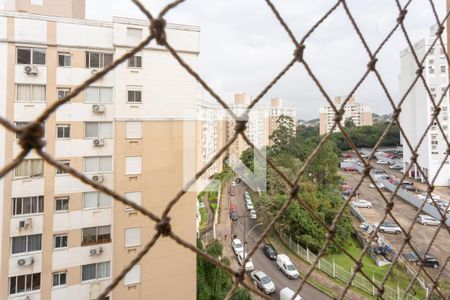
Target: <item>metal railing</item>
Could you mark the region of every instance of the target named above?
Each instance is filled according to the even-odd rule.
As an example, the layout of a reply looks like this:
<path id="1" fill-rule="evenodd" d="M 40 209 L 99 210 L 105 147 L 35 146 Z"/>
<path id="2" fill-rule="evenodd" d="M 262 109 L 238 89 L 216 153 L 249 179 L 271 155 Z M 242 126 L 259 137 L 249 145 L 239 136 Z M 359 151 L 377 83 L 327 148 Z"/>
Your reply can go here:
<path id="1" fill-rule="evenodd" d="M 245 268 L 240 268 L 236 270 L 198 249 L 194 243 L 184 240 L 172 229 L 170 214 L 172 209 L 186 192 L 227 149 L 241 135 L 250 147 L 255 148 L 245 133 L 247 118 L 239 118 L 231 111 L 222 97 L 218 95 L 198 73 L 189 66 L 166 39 L 166 24 L 165 17 L 168 12 L 175 9 L 186 0 L 177 0 L 168 4 L 155 16 L 138 0 L 131 0 L 149 20 L 149 34 L 141 43 L 75 88 L 63 98 L 50 104 L 43 113 L 25 127 L 17 128 L 12 121 L 0 116 L 0 124 L 18 136 L 21 149 L 20 154 L 0 169 L 0 178 L 18 166 L 28 153 L 33 150 L 49 164 L 72 175 L 84 183 L 112 197 L 117 201 L 133 208 L 155 223 L 156 232 L 150 240 L 119 274 L 117 274 L 98 298 L 103 300 L 124 277 L 153 247 L 161 238 L 169 238 L 231 274 L 234 280 L 226 299 L 230 299 L 240 285 L 265 299 L 269 297 L 244 280 Z M 101 184 L 92 180 L 76 170 L 59 162 L 45 151 L 41 124 L 61 106 L 141 50 L 152 41 L 166 49 L 173 57 L 203 88 L 214 99 L 236 120 L 235 132 L 227 142 L 195 175 L 176 195 L 167 195 L 167 206 L 160 216 Z M 293 54 L 289 61 L 260 92 L 247 108 L 244 115 L 248 113 L 287 72 L 295 65 L 303 67 L 310 78 L 335 114 L 334 122 L 330 132 L 322 136 L 321 140 L 303 164 L 294 180 L 290 180 L 269 158 L 265 158 L 269 164 L 289 187 L 289 198 L 270 221 L 253 248 L 248 250 L 247 261 L 254 254 L 270 231 L 293 201 L 297 201 L 309 214 L 327 232 L 325 242 L 317 254 L 310 258 L 311 265 L 299 283 L 296 294 L 302 289 L 311 273 L 319 264 L 329 244 L 334 244 L 355 263 L 355 268 L 344 276 L 347 283 L 337 299 L 343 299 L 351 285 L 355 285 L 365 279 L 365 284 L 372 286 L 375 297 L 392 299 L 394 292 L 385 285 L 399 256 L 397 256 L 381 281 L 376 281 L 362 270 L 362 259 L 369 249 L 366 245 L 359 257 L 354 257 L 341 245 L 334 241 L 336 227 L 350 200 L 344 201 L 330 225 L 326 224 L 299 194 L 299 181 L 312 161 L 330 137 L 333 130 L 338 128 L 363 164 L 363 173 L 351 196 L 355 195 L 366 177 L 375 184 L 369 175 L 371 169 L 370 160 L 374 155 L 389 130 L 394 124 L 398 125 L 406 146 L 413 153 L 409 166 L 415 165 L 425 178 L 422 169 L 417 162 L 418 150 L 431 126 L 436 124 L 439 133 L 443 135 L 448 149 L 449 143 L 438 117 L 441 111 L 440 107 L 445 97 L 444 93 L 440 99 L 435 99 L 423 75 L 424 62 L 430 51 L 420 58 L 414 49 L 404 23 L 408 15 L 408 8 L 414 0 L 405 1 L 393 0 L 398 10 L 398 16 L 391 29 L 376 49 L 370 49 L 346 0 L 337 0 L 301 38 L 297 38 L 271 0 L 264 0 L 268 7 L 292 42 Z M 308 51 L 308 42 L 312 33 L 319 29 L 323 22 L 339 8 L 344 11 L 367 54 L 367 67 L 341 105 L 337 107 L 303 54 Z M 369 74 L 373 74 L 383 91 L 392 109 L 393 117 L 367 159 L 361 157 L 342 122 L 345 106 L 361 85 L 368 78 Z M 417 69 L 415 78 L 406 92 L 396 104 L 385 83 L 377 67 L 378 55 L 396 31 L 404 36 L 415 61 Z M 412 145 L 405 133 L 399 120 L 401 108 L 412 88 L 415 84 L 423 84 L 434 108 L 434 112 L 428 126 L 417 145 Z M 415 275 L 422 271 L 430 282 L 430 293 L 445 300 L 447 296 L 439 288 L 439 281 L 448 261 L 448 257 L 434 277 L 421 266 Z M 422 0 L 429 3 L 434 22 L 439 25 L 432 46 L 439 45 L 444 49 L 443 34 L 448 11 L 443 19 L 439 19 L 433 0 Z M 380 225 L 388 216 L 396 221 L 392 211 L 394 205 L 393 198 L 397 193 L 398 187 L 388 199 L 377 187 L 378 192 L 386 205 L 385 214 L 380 220 Z M 418 252 L 411 240 L 411 231 L 415 224 L 414 222 L 408 227 L 401 227 L 405 234 L 400 251 L 408 244 L 414 252 Z M 433 190 L 435 178 L 426 181 L 429 195 Z M 412 278 L 402 297 L 407 298 L 415 279 Z M 373 239 L 380 228 L 376 228 L 368 238 Z M 449 231 L 443 220 L 439 229 Z M 444 164 L 450 153 L 449 148 L 440 167 Z M 450 59 L 445 51 L 445 57 L 448 65 Z M 204 5 L 214 5 L 206 1 Z M 256 153 L 264 157 L 256 148 Z M 437 232 L 433 237 L 432 242 L 436 239 Z M 425 250 L 428 252 L 432 244 Z M 441 214 L 442 221 L 445 216 Z"/>

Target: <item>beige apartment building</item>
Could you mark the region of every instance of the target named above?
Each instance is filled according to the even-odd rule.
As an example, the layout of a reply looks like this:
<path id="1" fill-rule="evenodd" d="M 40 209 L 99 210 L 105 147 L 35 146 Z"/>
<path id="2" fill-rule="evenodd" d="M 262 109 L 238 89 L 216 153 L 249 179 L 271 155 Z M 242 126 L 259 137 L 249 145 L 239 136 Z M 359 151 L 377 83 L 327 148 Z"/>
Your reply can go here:
<path id="1" fill-rule="evenodd" d="M 53 114 L 45 122 L 45 149 L 50 155 L 154 212 L 160 215 L 167 203 L 183 186 L 183 164 L 186 159 L 183 142 L 185 122 L 198 122 L 193 119 L 186 121 L 182 111 L 196 109 L 198 84 L 163 48 L 152 44 L 92 85 Z M 95 299 L 111 281 L 143 248 L 155 232 L 154 223 L 133 210 L 43 162 L 35 153 L 30 153 L 21 165 L 0 180 L 1 207 L 0 212 L 0 299 Z M 48 105 L 63 97 L 72 89 L 139 43 L 148 33 L 148 21 L 116 17 L 110 22 L 85 20 L 85 0 L 8 0 L 0 6 L 0 114 L 22 126 L 36 118 Z M 148 254 L 127 274 L 110 295 L 110 299 L 194 299 L 196 295 L 196 256 L 166 237 L 158 241 Z M 195 66 L 199 52 L 199 27 L 168 24 L 166 30 L 169 41 L 187 63 Z M 195 244 L 196 201 L 195 192 L 188 192 L 170 213 L 172 229 L 185 240 Z M 16 137 L 0 126 L 0 167 L 12 160 L 20 151 Z M 199 159 L 200 145 L 194 144 L 192 161 Z M 195 139 L 200 139 L 200 131 L 194 134 Z"/>
<path id="2" fill-rule="evenodd" d="M 372 117 L 372 110 L 370 106 L 359 103 L 356 102 L 354 94 L 345 105 L 345 112 L 341 124 L 344 124 L 345 120 L 352 119 L 356 127 L 357 126 L 370 126 L 373 124 Z M 330 131 L 334 123 L 335 113 L 330 105 L 325 105 L 320 108 L 320 121 L 319 119 L 320 133 L 321 135 L 326 133 Z M 346 97 L 342 97 L 338 96 L 340 97 L 335 97 L 334 104 L 339 109 L 344 101 L 345 101 Z M 334 128 L 334 132 L 338 132 L 340 131 L 338 127 Z"/>

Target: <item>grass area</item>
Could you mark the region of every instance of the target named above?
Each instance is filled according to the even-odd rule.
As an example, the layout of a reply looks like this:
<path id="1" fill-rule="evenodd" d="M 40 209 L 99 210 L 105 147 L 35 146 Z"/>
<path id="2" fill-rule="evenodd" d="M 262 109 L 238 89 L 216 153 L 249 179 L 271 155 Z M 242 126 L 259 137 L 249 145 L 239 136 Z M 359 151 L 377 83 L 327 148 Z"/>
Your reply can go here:
<path id="1" fill-rule="evenodd" d="M 384 277 L 391 265 L 386 265 L 380 267 L 376 265 L 374 260 L 367 253 L 362 260 L 363 266 L 362 270 L 367 276 L 374 277 L 378 281 L 382 281 Z M 402 289 L 406 289 L 409 283 L 410 278 L 399 266 L 395 266 L 388 279 L 386 285 L 396 289 L 398 285 Z M 334 255 L 328 255 L 324 258 L 331 263 L 334 260 L 336 264 L 349 271 L 353 269 L 355 265 L 354 261 L 349 258 L 345 253 Z M 346 245 L 346 250 L 355 258 L 359 258 L 362 250 L 355 238 L 352 238 Z M 416 292 L 418 297 L 425 297 L 425 290 L 419 287 L 416 282 L 413 287 Z"/>
<path id="2" fill-rule="evenodd" d="M 199 209 L 199 210 L 201 217 L 200 225 L 199 226 L 200 230 L 204 229 L 207 226 L 208 222 L 208 212 L 206 208 L 204 207 L 200 208 Z"/>

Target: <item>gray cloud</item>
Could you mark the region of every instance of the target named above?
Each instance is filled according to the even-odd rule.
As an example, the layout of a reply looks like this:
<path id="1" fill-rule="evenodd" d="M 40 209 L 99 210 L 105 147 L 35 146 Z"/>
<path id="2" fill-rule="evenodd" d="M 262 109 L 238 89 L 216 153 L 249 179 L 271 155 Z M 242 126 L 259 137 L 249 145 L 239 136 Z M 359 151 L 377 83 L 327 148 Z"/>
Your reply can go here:
<path id="1" fill-rule="evenodd" d="M 255 97 L 287 63 L 291 59 L 294 48 L 287 35 L 263 0 L 207 0 L 188 0 L 167 15 L 168 22 L 201 25 L 201 51 L 199 59 L 199 72 L 221 96 L 231 102 L 233 93 L 245 91 Z M 369 58 L 341 5 L 306 41 L 305 58 L 331 97 L 348 94 L 365 71 Z M 296 64 L 289 72 L 267 95 L 265 101 L 276 96 L 282 97 L 286 106 L 296 107 L 298 118 L 308 119 L 318 117 L 319 106 L 326 102 L 301 65 Z M 398 15 L 398 9 L 394 0 L 348 0 L 348 5 L 366 39 L 369 46 L 373 51 L 394 26 Z M 279 0 L 274 3 L 299 40 L 335 1 Z M 398 99 L 398 77 L 400 69 L 399 51 L 407 46 L 404 36 L 398 30 L 380 53 L 377 67 L 394 99 Z M 414 41 L 421 39 L 429 34 L 429 27 L 436 23 L 428 0 L 414 0 L 408 10 L 405 22 L 410 38 Z M 87 18 L 109 20 L 114 16 L 144 18 L 129 0 L 87 0 Z M 355 93 L 359 101 L 372 105 L 374 112 L 385 113 L 390 111 L 386 96 L 372 74 L 367 79 Z M 142 1 L 155 14 L 169 1 Z M 445 13 L 445 4 L 443 0 L 437 0 L 436 4 L 441 18 Z M 208 99 L 208 95 L 204 92 L 204 97 Z M 402 5 L 407 1 L 401 0 Z"/>

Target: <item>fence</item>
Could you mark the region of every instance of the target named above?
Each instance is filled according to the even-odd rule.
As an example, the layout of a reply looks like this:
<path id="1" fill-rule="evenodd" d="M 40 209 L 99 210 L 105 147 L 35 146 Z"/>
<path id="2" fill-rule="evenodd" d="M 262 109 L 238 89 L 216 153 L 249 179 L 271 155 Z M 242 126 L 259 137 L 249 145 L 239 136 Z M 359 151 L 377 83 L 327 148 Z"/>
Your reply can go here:
<path id="1" fill-rule="evenodd" d="M 370 295 L 375 296 L 376 294 L 376 290 L 373 284 L 363 276 L 358 274 L 352 279 L 352 274 L 355 270 L 349 270 L 335 263 L 335 261 L 329 261 L 323 257 L 318 260 L 318 262 L 315 267 L 333 278 L 335 278 L 345 283 L 351 282 L 351 285 Z M 288 235 L 282 231 L 278 231 L 279 235 L 283 241 L 290 249 L 308 263 L 312 264 L 317 260 L 317 256 L 307 248 L 306 249 L 296 242 Z M 410 292 L 406 293 L 405 290 L 401 289 L 398 287 L 392 287 L 385 285 L 385 293 L 383 294 L 383 298 L 389 300 L 407 299 L 410 300 L 419 300 L 421 299 L 416 297 Z M 372 276 L 372 281 L 379 284 L 380 282 Z"/>
<path id="2" fill-rule="evenodd" d="M 346 255 L 355 262 L 356 267 L 353 273 L 334 268 L 339 277 L 347 282 L 338 299 L 344 298 L 350 285 L 367 287 L 371 285 L 372 293 L 380 297 L 392 299 L 396 297 L 409 298 L 409 291 L 412 287 L 412 280 L 403 295 L 399 291 L 385 286 L 386 279 L 392 274 L 392 266 L 387 272 L 382 282 L 376 281 L 362 271 L 362 260 L 369 248 L 365 248 L 359 257 L 354 257 L 340 244 L 334 240 L 337 225 L 344 212 L 349 200 L 343 202 L 341 208 L 330 223 L 326 223 L 307 203 L 299 194 L 299 184 L 311 163 L 331 136 L 334 129 L 339 129 L 345 139 L 363 162 L 361 177 L 350 198 L 356 194 L 363 180 L 370 177 L 370 161 L 389 130 L 395 123 L 404 137 L 404 146 L 409 148 L 413 154 L 410 165 L 416 165 L 419 171 L 423 173 L 417 161 L 417 151 L 432 125 L 437 126 L 438 133 L 442 135 L 448 148 L 450 143 L 440 121 L 441 106 L 447 93 L 443 93 L 439 99 L 434 96 L 424 76 L 424 64 L 433 47 L 446 48 L 443 41 L 444 26 L 449 14 L 445 13 L 445 18 L 439 19 L 433 0 L 421 0 L 429 5 L 431 14 L 430 22 L 438 24 L 436 34 L 429 48 L 422 57 L 416 53 L 404 24 L 412 0 L 407 1 L 393 0 L 398 17 L 392 24 L 392 28 L 384 37 L 374 50 L 370 48 L 346 0 L 338 0 L 332 4 L 301 38 L 297 38 L 271 0 L 265 0 L 267 8 L 278 22 L 292 43 L 293 55 L 288 58 L 288 63 L 278 71 L 270 82 L 264 86 L 246 109 L 242 117 L 234 114 L 223 99 L 208 84 L 179 54 L 166 37 L 166 13 L 176 9 L 183 9 L 178 5 L 186 0 L 175 0 L 169 3 L 155 16 L 138 0 L 131 0 L 148 19 L 149 30 L 147 36 L 137 45 L 73 89 L 61 99 L 49 103 L 45 110 L 33 121 L 22 127 L 15 126 L 12 120 L 0 116 L 0 124 L 9 131 L 17 136 L 22 151 L 11 161 L 7 162 L 0 171 L 0 179 L 21 163 L 32 150 L 50 165 L 69 174 L 95 189 L 136 210 L 154 222 L 155 226 L 155 233 L 136 256 L 115 276 L 98 298 L 104 300 L 126 275 L 152 248 L 161 238 L 170 238 L 180 246 L 201 256 L 230 274 L 235 279 L 226 299 L 230 299 L 240 285 L 265 299 L 270 298 L 243 280 L 245 271 L 242 267 L 236 270 L 198 249 L 194 241 L 182 239 L 171 226 L 170 212 L 186 192 L 229 147 L 240 136 L 259 156 L 264 157 L 247 136 L 245 132 L 249 112 L 286 73 L 295 65 L 303 68 L 328 104 L 335 115 L 330 131 L 322 136 L 320 141 L 305 160 L 293 180 L 285 175 L 269 157 L 265 158 L 268 164 L 280 177 L 289 188 L 286 192 L 289 197 L 269 223 L 252 249 L 250 249 L 242 265 L 254 254 L 270 231 L 293 201 L 297 201 L 326 232 L 325 241 L 317 255 L 307 254 L 311 265 L 298 286 L 296 294 L 302 289 L 312 271 L 322 263 L 324 269 L 331 270 L 322 258 L 329 244 L 333 243 Z M 176 62 L 198 82 L 206 92 L 226 110 L 236 122 L 235 131 L 215 155 L 174 195 L 167 195 L 167 205 L 160 216 L 86 176 L 79 171 L 62 163 L 45 151 L 43 123 L 62 106 L 121 64 L 139 52 L 152 42 L 156 42 L 160 50 L 169 52 Z M 339 107 L 332 101 L 323 84 L 318 78 L 304 53 L 309 51 L 308 45 L 310 37 L 330 15 L 334 14 L 339 7 L 343 12 L 343 22 L 349 22 L 368 57 L 366 68 Z M 381 87 L 392 110 L 392 118 L 367 159 L 361 157 L 343 124 L 344 109 L 354 94 L 370 75 L 372 74 Z M 396 32 L 404 37 L 408 48 L 413 55 L 416 71 L 410 86 L 397 102 L 386 87 L 384 79 L 377 67 L 379 53 L 389 41 Z M 411 90 L 417 84 L 423 85 L 433 108 L 433 113 L 426 129 L 417 145 L 412 145 L 408 137 L 403 134 L 402 125 L 399 120 L 402 106 Z M 430 292 L 439 298 L 446 299 L 439 285 L 442 272 L 433 276 L 424 271 L 432 284 Z M 391 212 L 394 205 L 392 200 L 397 191 L 388 199 L 377 189 L 386 206 L 385 214 L 379 221 L 384 221 L 389 216 L 397 221 Z M 408 237 L 415 223 L 407 228 L 401 228 L 406 234 L 402 247 L 408 244 L 417 253 Z M 442 51 L 448 67 L 450 61 L 447 52 Z M 431 191 L 435 179 L 425 182 Z M 442 166 L 448 157 L 448 152 L 442 160 Z M 370 240 L 374 238 L 378 228 L 370 236 Z M 310 1 L 307 5 L 313 5 L 314 1 Z"/>

